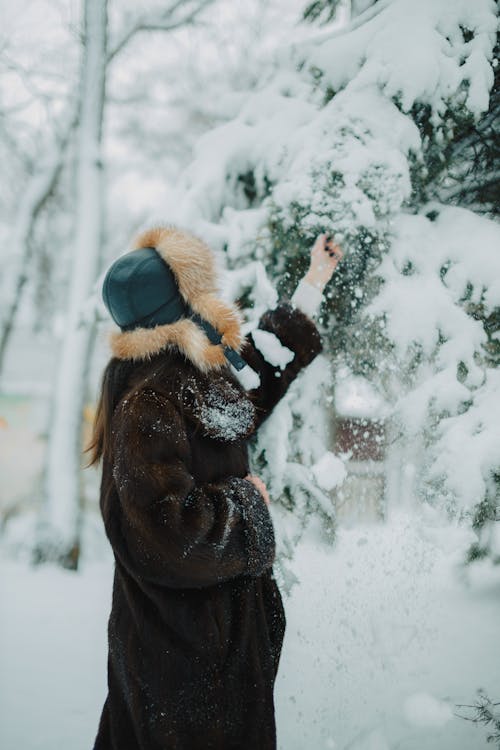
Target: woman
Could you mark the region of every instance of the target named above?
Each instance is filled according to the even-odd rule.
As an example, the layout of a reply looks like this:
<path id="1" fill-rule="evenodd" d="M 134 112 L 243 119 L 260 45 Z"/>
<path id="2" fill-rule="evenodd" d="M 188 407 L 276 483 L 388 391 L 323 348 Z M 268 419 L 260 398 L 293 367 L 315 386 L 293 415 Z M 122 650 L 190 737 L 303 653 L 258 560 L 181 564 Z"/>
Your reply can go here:
<path id="1" fill-rule="evenodd" d="M 319 236 L 312 250 L 310 268 L 290 302 L 282 302 L 262 315 L 257 328 L 272 334 L 295 355 L 282 369 L 268 362 L 250 334 L 242 337 L 240 310 L 218 299 L 215 255 L 201 239 L 174 226 L 151 230 L 138 238 L 135 249 L 118 259 L 107 273 L 103 289 L 104 301 L 120 330 L 111 334 L 112 357 L 105 369 L 93 436 L 91 464 L 102 459 L 101 510 L 115 559 L 113 598 L 109 621 L 108 690 L 93 750 L 270 750 L 276 747 L 273 690 L 286 625 L 282 601 L 273 574 L 275 542 L 266 487 L 259 478 L 248 473 L 247 441 L 281 399 L 296 376 L 323 348 L 312 317 L 318 308 L 323 288 L 343 254 L 325 234 Z M 259 384 L 247 391 L 227 364 L 231 354 L 233 363 L 241 356 L 258 375 Z"/>

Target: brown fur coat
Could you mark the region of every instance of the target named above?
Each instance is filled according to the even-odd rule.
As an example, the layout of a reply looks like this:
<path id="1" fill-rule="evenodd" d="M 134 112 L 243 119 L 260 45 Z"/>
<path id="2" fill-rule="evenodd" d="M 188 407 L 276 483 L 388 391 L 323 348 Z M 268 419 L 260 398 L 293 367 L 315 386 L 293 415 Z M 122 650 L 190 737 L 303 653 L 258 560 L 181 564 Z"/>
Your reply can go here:
<path id="1" fill-rule="evenodd" d="M 113 390 L 112 444 L 103 459 L 100 509 L 116 561 L 112 607 L 109 623 L 108 693 L 93 750 L 275 750 L 276 741 L 273 693 L 285 628 L 284 606 L 271 569 L 276 554 L 272 518 L 257 488 L 245 476 L 249 471 L 247 441 L 272 411 L 298 373 L 323 349 L 314 321 L 286 301 L 261 316 L 259 328 L 273 333 L 296 354 L 283 370 L 268 363 L 257 348 L 250 333 L 240 342 L 240 352 L 260 377 L 260 386 L 246 392 L 228 365 L 210 366 L 173 344 L 154 349 L 154 340 L 142 331 L 142 358 L 131 356 L 129 349 L 116 349 L 105 374 Z"/>

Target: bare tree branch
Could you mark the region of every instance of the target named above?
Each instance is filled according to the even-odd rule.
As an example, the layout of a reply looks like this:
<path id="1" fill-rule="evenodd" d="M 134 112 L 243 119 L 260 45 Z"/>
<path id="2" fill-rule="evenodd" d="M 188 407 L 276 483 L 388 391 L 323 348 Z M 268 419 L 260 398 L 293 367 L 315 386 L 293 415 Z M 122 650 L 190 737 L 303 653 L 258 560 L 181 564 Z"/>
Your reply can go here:
<path id="1" fill-rule="evenodd" d="M 117 56 L 138 33 L 149 31 L 171 31 L 194 22 L 197 16 L 207 7 L 215 2 L 215 0 L 196 0 L 195 7 L 180 17 L 176 19 L 176 11 L 187 4 L 185 0 L 177 0 L 172 5 L 165 9 L 152 13 L 138 16 L 109 50 L 107 58 L 108 64 Z"/>
<path id="2" fill-rule="evenodd" d="M 62 136 L 54 146 L 43 167 L 33 175 L 21 199 L 13 225 L 15 227 L 12 242 L 11 262 L 15 263 L 15 267 L 11 272 L 12 280 L 10 297 L 4 302 L 5 310 L 0 321 L 0 374 L 2 369 L 11 332 L 13 328 L 23 289 L 27 280 L 27 269 L 32 251 L 31 239 L 36 222 L 41 211 L 53 192 L 64 164 L 66 149 L 78 119 L 76 104 L 74 110 L 68 118 Z"/>

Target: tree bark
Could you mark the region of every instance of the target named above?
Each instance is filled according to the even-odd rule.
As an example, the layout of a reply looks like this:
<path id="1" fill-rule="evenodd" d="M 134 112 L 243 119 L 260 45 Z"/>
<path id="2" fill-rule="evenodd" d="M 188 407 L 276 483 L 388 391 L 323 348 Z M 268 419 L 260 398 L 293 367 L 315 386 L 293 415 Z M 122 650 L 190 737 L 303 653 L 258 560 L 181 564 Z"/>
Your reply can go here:
<path id="1" fill-rule="evenodd" d="M 100 266 L 104 207 L 103 168 L 101 157 L 102 128 L 104 107 L 107 46 L 107 0 L 84 0 L 84 44 L 80 83 L 80 111 L 78 131 L 75 240 L 66 318 L 66 325 L 59 356 L 52 401 L 52 422 L 50 431 L 44 488 L 44 503 L 39 528 L 36 555 L 37 561 L 53 559 L 70 568 L 77 568 L 80 547 L 79 536 L 80 498 L 81 491 L 82 415 L 87 378 L 89 352 L 91 348 L 94 326 L 81 320 L 83 305 L 90 295 Z"/>

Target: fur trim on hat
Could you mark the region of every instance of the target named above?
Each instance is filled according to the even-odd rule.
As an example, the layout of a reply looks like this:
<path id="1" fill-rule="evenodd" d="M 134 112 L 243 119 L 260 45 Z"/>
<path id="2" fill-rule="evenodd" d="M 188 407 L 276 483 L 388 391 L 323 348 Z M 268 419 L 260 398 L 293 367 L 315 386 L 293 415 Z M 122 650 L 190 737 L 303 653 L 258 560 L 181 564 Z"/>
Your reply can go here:
<path id="1" fill-rule="evenodd" d="M 121 359 L 147 359 L 169 346 L 175 346 L 199 368 L 204 371 L 221 367 L 227 364 L 222 344 L 240 352 L 244 341 L 241 331 L 242 315 L 236 304 L 230 306 L 217 297 L 217 277 L 215 257 L 211 249 L 198 237 L 177 227 L 170 225 L 151 229 L 138 236 L 133 245 L 134 249 L 154 247 L 174 273 L 181 295 L 191 308 L 216 328 L 223 338 L 221 344 L 212 344 L 203 330 L 191 319 L 182 319 L 173 323 L 160 325 L 153 328 L 136 328 L 130 331 L 113 332 L 110 337 L 110 344 L 114 356 Z"/>

